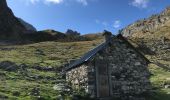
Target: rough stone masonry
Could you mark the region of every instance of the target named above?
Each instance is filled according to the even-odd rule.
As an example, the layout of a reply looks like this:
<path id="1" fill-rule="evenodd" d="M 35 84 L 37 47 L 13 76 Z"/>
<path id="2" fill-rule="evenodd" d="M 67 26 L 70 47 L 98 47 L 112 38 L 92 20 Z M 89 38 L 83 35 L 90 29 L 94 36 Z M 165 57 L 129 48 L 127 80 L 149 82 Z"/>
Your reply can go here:
<path id="1" fill-rule="evenodd" d="M 84 89 L 86 93 L 90 94 L 91 97 L 96 98 L 107 98 L 105 97 L 114 98 L 119 98 L 123 100 L 132 99 L 132 97 L 138 97 L 145 94 L 146 93 L 151 89 L 151 85 L 149 80 L 150 74 L 147 67 L 149 61 L 141 54 L 123 37 L 121 35 L 113 36 L 107 32 L 105 33 L 106 41 L 94 49 L 85 54 L 85 55 L 78 60 L 68 66 L 66 70 L 66 78 L 67 82 L 69 82 L 72 87 L 76 89 Z"/>

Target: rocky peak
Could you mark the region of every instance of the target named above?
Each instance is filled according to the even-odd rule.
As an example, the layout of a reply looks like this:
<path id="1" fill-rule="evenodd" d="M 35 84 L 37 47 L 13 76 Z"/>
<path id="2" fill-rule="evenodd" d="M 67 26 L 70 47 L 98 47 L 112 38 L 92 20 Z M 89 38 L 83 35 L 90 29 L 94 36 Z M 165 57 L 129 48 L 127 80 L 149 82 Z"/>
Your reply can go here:
<path id="1" fill-rule="evenodd" d="M 65 34 L 68 35 L 78 35 L 79 37 L 80 33 L 79 32 L 71 30 L 72 29 L 68 29 Z"/>
<path id="2" fill-rule="evenodd" d="M 23 26 L 25 25 L 22 25 L 19 21 L 14 15 L 12 11 L 7 5 L 7 4 L 6 0 L 0 0 L 0 11 L 1 9 L 0 14 L 0 38 L 4 39 L 8 38 L 12 38 L 13 40 L 13 38 L 18 39 L 19 36 L 23 33 L 27 32 L 27 29 Z"/>
<path id="3" fill-rule="evenodd" d="M 3 6 L 7 6 L 6 0 L 1 0 L 0 3 L 0 8 L 5 7 Z"/>

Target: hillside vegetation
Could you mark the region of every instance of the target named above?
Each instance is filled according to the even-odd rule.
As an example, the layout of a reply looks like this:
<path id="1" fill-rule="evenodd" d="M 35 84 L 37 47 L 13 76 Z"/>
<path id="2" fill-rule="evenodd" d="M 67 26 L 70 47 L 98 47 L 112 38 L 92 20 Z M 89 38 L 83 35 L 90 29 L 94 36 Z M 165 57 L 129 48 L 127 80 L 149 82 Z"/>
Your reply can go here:
<path id="1" fill-rule="evenodd" d="M 69 61 L 69 60 L 78 58 L 86 52 L 94 47 L 100 43 L 101 43 L 101 39 L 97 41 L 93 41 L 75 42 L 64 42 L 66 43 L 58 42 L 44 42 L 26 45 L 1 45 L 0 48 L 0 84 L 0 99 L 12 99 L 17 100 L 15 99 L 28 100 L 33 100 L 39 98 L 49 100 L 54 100 L 58 97 L 59 93 L 53 89 L 53 86 L 59 81 L 58 79 L 58 75 L 60 70 L 58 68 Z M 7 70 L 6 67 L 10 67 Z M 5 68 L 2 66 L 5 65 Z"/>

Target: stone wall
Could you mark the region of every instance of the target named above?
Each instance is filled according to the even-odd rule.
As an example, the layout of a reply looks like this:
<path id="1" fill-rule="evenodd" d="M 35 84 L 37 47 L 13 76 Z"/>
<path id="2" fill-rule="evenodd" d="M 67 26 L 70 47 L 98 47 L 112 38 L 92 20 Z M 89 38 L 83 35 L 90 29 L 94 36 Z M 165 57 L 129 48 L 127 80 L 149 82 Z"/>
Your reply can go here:
<path id="1" fill-rule="evenodd" d="M 108 63 L 109 61 L 109 66 L 111 77 L 112 96 L 116 97 L 125 98 L 129 98 L 129 96 L 138 95 L 139 95 L 148 91 L 151 87 L 149 79 L 150 74 L 147 68 L 147 64 L 146 60 L 142 58 L 137 54 L 135 50 L 131 48 L 123 41 L 119 39 L 115 38 L 116 39 L 113 39 L 111 46 L 104 50 L 98 53 L 96 57 L 99 57 L 103 59 L 107 59 Z"/>
<path id="2" fill-rule="evenodd" d="M 96 75 L 95 68 L 94 64 L 93 59 L 91 59 L 88 64 L 89 65 L 88 70 L 88 95 L 89 93 L 91 97 L 96 97 Z"/>
<path id="3" fill-rule="evenodd" d="M 67 82 L 69 82 L 72 87 L 74 87 L 76 89 L 82 89 L 82 88 L 84 89 L 86 93 L 90 94 L 91 97 L 95 97 L 96 92 L 95 89 L 95 72 L 94 65 L 91 63 L 94 63 L 89 61 L 88 63 L 81 65 L 81 66 L 71 70 L 72 71 L 68 71 L 66 74 L 66 78 Z"/>
<path id="4" fill-rule="evenodd" d="M 87 92 L 88 84 L 88 69 L 87 71 L 88 66 L 86 65 L 81 65 L 81 66 L 71 70 L 72 71 L 68 71 L 66 74 L 66 79 L 70 84 L 71 85 L 76 89 L 84 88 Z"/>
<path id="5" fill-rule="evenodd" d="M 107 60 L 109 69 L 109 73 L 111 93 L 112 96 L 115 97 L 127 99 L 135 95 L 139 95 L 144 93 L 148 91 L 151 87 L 149 79 L 150 74 L 147 68 L 147 61 L 143 58 L 133 49 L 125 42 L 120 39 L 116 38 L 114 38 L 111 44 L 104 49 L 100 51 L 86 63 L 72 70 L 67 72 L 66 77 L 67 81 L 71 83 L 72 86 L 78 89 L 80 88 L 84 88 L 88 94 L 89 93 L 92 97 L 95 97 L 97 93 L 96 84 L 96 74 L 95 70 L 97 66 L 95 66 L 95 59 L 102 59 Z"/>

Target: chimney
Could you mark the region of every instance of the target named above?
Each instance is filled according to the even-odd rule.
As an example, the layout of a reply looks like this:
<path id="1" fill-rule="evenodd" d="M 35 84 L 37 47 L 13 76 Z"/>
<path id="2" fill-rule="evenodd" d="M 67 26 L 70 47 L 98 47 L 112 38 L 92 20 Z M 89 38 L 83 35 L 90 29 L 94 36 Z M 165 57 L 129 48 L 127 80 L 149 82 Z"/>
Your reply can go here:
<path id="1" fill-rule="evenodd" d="M 104 37 L 105 35 L 105 42 L 109 41 L 112 36 L 112 33 L 106 30 L 104 30 L 103 35 Z"/>

